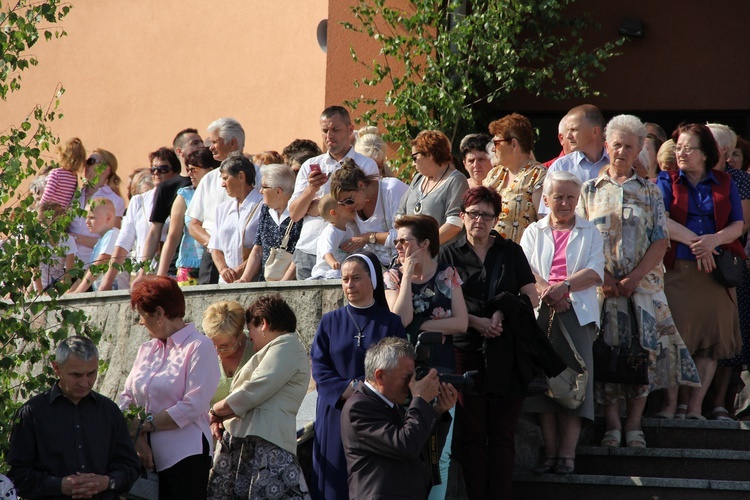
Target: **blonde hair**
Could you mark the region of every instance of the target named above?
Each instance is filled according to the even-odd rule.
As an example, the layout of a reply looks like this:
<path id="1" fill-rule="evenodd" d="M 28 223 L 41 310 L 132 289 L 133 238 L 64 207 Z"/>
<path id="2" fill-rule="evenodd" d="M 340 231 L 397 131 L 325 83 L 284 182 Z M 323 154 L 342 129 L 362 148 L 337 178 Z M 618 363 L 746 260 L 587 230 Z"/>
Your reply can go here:
<path id="1" fill-rule="evenodd" d="M 68 140 L 62 147 L 58 147 L 58 151 L 60 167 L 64 170 L 76 173 L 80 172 L 84 167 L 86 160 L 86 151 L 80 139 L 76 137 Z"/>
<path id="2" fill-rule="evenodd" d="M 204 312 L 202 322 L 202 327 L 205 335 L 211 339 L 221 336 L 230 336 L 237 338 L 242 334 L 245 323 L 245 310 L 242 305 L 235 301 L 222 301 L 210 305 Z"/>
<path id="3" fill-rule="evenodd" d="M 333 224 L 335 222 L 330 214 L 331 209 L 332 210 L 336 211 L 338 204 L 335 198 L 329 193 L 323 196 L 319 201 L 318 206 L 318 210 L 321 217 L 328 222 Z"/>
<path id="4" fill-rule="evenodd" d="M 104 164 L 110 168 L 110 173 L 107 180 L 107 185 L 119 196 L 121 196 L 120 191 L 121 178 L 117 174 L 118 163 L 115 155 L 108 151 L 98 148 L 92 150 L 92 154 L 98 154 L 102 157 Z"/>

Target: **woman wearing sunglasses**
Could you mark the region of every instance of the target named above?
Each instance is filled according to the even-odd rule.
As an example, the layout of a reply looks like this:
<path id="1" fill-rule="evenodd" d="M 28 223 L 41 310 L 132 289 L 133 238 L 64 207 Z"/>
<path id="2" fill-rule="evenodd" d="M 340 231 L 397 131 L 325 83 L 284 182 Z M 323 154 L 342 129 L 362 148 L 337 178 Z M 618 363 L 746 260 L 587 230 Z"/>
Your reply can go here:
<path id="1" fill-rule="evenodd" d="M 341 168 L 331 176 L 331 193 L 339 205 L 355 213 L 355 221 L 360 235 L 346 240 L 341 244 L 341 250 L 351 254 L 365 247 L 376 254 L 381 264 L 386 267 L 396 255 L 394 241 L 396 237 L 394 226 L 395 214 L 400 202 L 408 187 L 402 181 L 392 177 L 380 179 L 374 175 L 367 175 L 349 158 L 345 158 Z"/>
<path id="2" fill-rule="evenodd" d="M 118 163 L 116 157 L 111 152 L 98 148 L 93 150 L 87 159 L 84 172 L 85 178 L 85 187 L 81 190 L 79 201 L 81 207 L 87 207 L 90 200 L 99 197 L 111 200 L 115 207 L 115 227 L 121 228 L 123 216 L 125 212 L 125 202 L 121 196 L 120 191 L 121 180 L 117 173 Z M 90 232 L 86 226 L 85 217 L 76 217 L 70 225 L 70 234 L 74 238 L 78 250 L 77 257 L 86 265 L 90 262 L 94 246 L 99 239 L 99 235 Z"/>
<path id="3" fill-rule="evenodd" d="M 468 182 L 465 176 L 453 166 L 450 141 L 444 133 L 436 130 L 427 130 L 419 133 L 412 143 L 412 159 L 418 173 L 414 176 L 407 192 L 402 199 L 396 214 L 398 218 L 404 215 L 428 215 L 437 220 L 439 227 L 439 246 L 461 238 L 463 226 L 459 215 L 461 198 L 468 188 Z"/>

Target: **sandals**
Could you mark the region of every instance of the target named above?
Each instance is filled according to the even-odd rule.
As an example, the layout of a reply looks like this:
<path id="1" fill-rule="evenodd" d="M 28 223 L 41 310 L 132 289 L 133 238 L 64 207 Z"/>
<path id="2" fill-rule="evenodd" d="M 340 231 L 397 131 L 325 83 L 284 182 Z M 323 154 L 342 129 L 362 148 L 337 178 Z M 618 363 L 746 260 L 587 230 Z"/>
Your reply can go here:
<path id="1" fill-rule="evenodd" d="M 674 418 L 677 420 L 685 420 L 686 418 L 687 408 L 687 404 L 679 404 L 676 409 L 676 412 Z"/>
<path id="2" fill-rule="evenodd" d="M 644 432 L 640 431 L 630 431 L 626 432 L 625 442 L 628 448 L 646 448 L 646 442 Z"/>
<path id="3" fill-rule="evenodd" d="M 604 433 L 604 436 L 601 442 L 601 447 L 620 447 L 622 438 L 622 434 L 620 430 L 609 430 Z"/>
<path id="4" fill-rule="evenodd" d="M 575 457 L 558 457 L 556 465 L 554 469 L 555 474 L 562 475 L 568 475 L 573 473 L 575 469 Z"/>
<path id="5" fill-rule="evenodd" d="M 707 419 L 702 414 L 696 413 L 690 413 L 686 415 L 686 419 L 689 420 L 693 420 L 704 421 Z"/>
<path id="6" fill-rule="evenodd" d="M 552 473 L 555 469 L 558 459 L 557 457 L 545 457 L 541 463 L 532 469 L 532 473 L 535 475 L 539 475 Z"/>
<path id="7" fill-rule="evenodd" d="M 674 419 L 676 414 L 668 411 L 667 410 L 663 410 L 654 414 L 653 417 L 659 419 L 665 419 L 670 420 Z"/>
<path id="8" fill-rule="evenodd" d="M 721 407 L 716 407 L 712 410 L 710 418 L 716 421 L 731 421 L 735 420 L 731 418 L 727 409 L 720 406 Z"/>

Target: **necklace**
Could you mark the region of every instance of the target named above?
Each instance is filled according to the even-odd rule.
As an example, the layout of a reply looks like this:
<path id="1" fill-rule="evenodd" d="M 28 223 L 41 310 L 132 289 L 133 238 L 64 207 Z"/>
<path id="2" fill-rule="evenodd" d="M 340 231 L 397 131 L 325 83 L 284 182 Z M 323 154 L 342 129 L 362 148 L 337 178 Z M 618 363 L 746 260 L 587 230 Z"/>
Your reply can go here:
<path id="1" fill-rule="evenodd" d="M 363 333 L 363 331 L 367 326 L 371 320 L 369 318 L 361 328 L 355 320 L 348 306 L 346 308 L 347 313 L 354 324 L 356 329 L 358 330 L 358 334 L 353 337 L 357 340 L 357 346 L 360 347 L 361 345 L 361 341 L 365 336 Z"/>
<path id="2" fill-rule="evenodd" d="M 422 202 L 426 197 L 428 195 L 438 186 L 450 168 L 449 165 L 442 174 L 438 180 L 436 184 L 434 184 L 432 188 L 425 193 L 420 195 L 420 197 L 414 207 L 414 211 L 416 214 L 420 214 L 422 210 Z"/>

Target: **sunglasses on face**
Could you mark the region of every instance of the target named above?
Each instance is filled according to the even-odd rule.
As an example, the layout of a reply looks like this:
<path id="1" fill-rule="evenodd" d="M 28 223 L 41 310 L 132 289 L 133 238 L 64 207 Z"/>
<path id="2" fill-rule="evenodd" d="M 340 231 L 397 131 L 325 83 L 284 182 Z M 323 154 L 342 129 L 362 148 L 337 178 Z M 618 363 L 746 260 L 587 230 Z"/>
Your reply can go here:
<path id="1" fill-rule="evenodd" d="M 355 204 L 355 202 L 352 197 L 341 201 L 337 201 L 338 205 L 345 206 L 350 206 Z"/>
<path id="2" fill-rule="evenodd" d="M 92 166 L 101 163 L 102 161 L 103 160 L 91 157 L 86 160 L 86 165 L 88 166 Z"/>
<path id="3" fill-rule="evenodd" d="M 159 173 L 160 174 L 165 174 L 170 172 L 171 170 L 171 166 L 167 165 L 158 165 L 160 166 L 155 166 L 150 168 L 150 171 L 152 175 Z"/>

